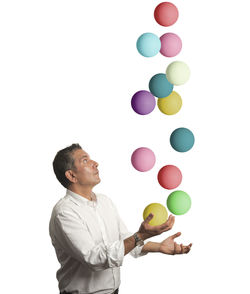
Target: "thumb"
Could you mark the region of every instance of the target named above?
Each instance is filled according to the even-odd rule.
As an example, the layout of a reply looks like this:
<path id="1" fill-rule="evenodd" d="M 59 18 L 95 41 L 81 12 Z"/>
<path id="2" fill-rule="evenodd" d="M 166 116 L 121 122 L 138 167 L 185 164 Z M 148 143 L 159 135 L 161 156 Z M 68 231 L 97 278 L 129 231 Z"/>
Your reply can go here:
<path id="1" fill-rule="evenodd" d="M 172 240 L 175 239 L 175 238 L 180 236 L 181 234 L 181 232 L 179 232 L 171 236 Z"/>
<path id="2" fill-rule="evenodd" d="M 144 222 L 147 223 L 149 223 L 151 219 L 152 219 L 154 215 L 151 213 L 147 216 L 147 217 Z"/>

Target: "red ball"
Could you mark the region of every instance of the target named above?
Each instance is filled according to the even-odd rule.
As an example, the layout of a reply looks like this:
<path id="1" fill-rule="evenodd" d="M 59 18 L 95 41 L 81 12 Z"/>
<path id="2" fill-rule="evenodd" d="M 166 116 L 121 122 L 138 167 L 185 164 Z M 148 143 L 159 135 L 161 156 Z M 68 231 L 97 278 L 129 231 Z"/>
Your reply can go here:
<path id="1" fill-rule="evenodd" d="M 154 17 L 157 23 L 163 26 L 167 27 L 172 25 L 177 21 L 179 14 L 177 7 L 173 4 L 169 2 L 162 2 L 156 7 L 154 13 Z"/>
<path id="2" fill-rule="evenodd" d="M 180 170 L 176 166 L 172 165 L 166 165 L 159 170 L 158 175 L 158 181 L 159 183 L 163 188 L 171 190 L 179 186 L 182 180 L 182 174 Z"/>

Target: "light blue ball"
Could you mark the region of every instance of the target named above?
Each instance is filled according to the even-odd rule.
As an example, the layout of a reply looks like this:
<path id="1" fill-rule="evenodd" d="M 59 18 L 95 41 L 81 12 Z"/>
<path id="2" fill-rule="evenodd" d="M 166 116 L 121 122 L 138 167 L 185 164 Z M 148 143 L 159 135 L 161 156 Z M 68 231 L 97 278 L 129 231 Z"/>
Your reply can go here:
<path id="1" fill-rule="evenodd" d="M 159 38 L 155 34 L 151 33 L 143 33 L 138 39 L 136 45 L 138 51 L 142 56 L 147 57 L 152 57 L 156 55 L 157 55 L 161 48 L 161 42 Z"/>
<path id="2" fill-rule="evenodd" d="M 151 93 L 155 96 L 159 98 L 164 98 L 168 96 L 172 93 L 173 89 L 174 86 L 167 80 L 166 75 L 167 74 L 160 73 L 155 75 L 154 75 L 151 79 L 149 83 L 149 88 Z"/>
<path id="3" fill-rule="evenodd" d="M 185 128 L 179 128 L 175 130 L 174 130 L 171 135 L 170 138 L 170 143 L 173 149 L 179 152 L 186 152 L 190 150 L 193 147 L 195 139 L 193 134 L 189 129 Z"/>

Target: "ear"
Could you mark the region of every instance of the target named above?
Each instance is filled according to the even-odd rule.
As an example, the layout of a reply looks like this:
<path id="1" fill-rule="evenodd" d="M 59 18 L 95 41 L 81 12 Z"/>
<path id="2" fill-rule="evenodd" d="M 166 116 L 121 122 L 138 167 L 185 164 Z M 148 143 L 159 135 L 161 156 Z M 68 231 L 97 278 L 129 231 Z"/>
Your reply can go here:
<path id="1" fill-rule="evenodd" d="M 77 181 L 76 176 L 75 178 L 74 174 L 72 170 L 67 170 L 65 173 L 66 178 L 71 182 L 74 183 L 78 182 Z"/>

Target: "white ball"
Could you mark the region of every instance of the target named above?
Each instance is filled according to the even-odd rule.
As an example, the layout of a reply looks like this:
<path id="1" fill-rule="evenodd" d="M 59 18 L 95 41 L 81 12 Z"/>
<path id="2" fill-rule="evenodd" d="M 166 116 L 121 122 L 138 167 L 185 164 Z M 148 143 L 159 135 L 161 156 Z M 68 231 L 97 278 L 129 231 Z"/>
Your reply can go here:
<path id="1" fill-rule="evenodd" d="M 176 86 L 185 84 L 188 80 L 190 76 L 190 70 L 187 64 L 181 61 L 175 61 L 168 65 L 168 66 L 166 70 L 166 75 L 167 79 L 171 84 L 176 85 Z"/>

